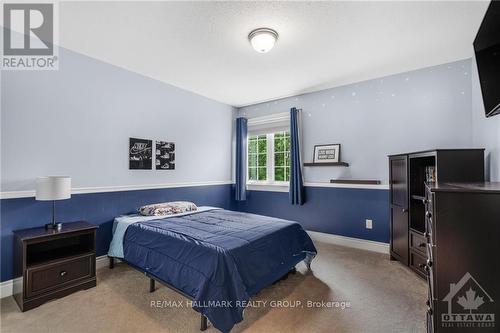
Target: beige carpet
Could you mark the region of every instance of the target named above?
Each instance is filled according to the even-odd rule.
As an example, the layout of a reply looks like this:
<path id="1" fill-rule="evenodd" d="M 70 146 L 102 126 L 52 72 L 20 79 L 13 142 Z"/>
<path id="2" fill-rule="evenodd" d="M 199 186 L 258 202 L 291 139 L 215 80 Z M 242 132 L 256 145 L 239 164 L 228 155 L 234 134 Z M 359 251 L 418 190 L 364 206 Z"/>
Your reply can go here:
<path id="1" fill-rule="evenodd" d="M 234 327 L 233 332 L 425 332 L 425 315 L 426 283 L 407 268 L 396 262 L 389 261 L 389 256 L 316 242 L 319 253 L 312 266 L 312 272 L 307 272 L 303 263 L 298 265 L 298 273 L 262 291 L 252 300 L 268 302 L 267 306 L 247 308 L 244 314 L 245 320 Z M 12 297 L 1 299 L 1 332 L 29 333 L 34 332 L 199 332 L 200 316 L 189 308 L 151 308 L 151 301 L 181 301 L 185 307 L 185 298 L 160 285 L 152 295 L 148 292 L 149 280 L 143 275 L 123 264 L 118 264 L 112 271 L 107 268 L 99 269 L 97 287 L 56 300 L 24 313 L 20 312 Z M 350 301 L 350 308 L 343 309 L 327 307 L 309 308 L 306 301 Z M 271 307 L 269 301 L 301 301 L 304 306 L 293 308 Z M 208 332 L 218 332 L 213 327 L 209 326 Z"/>

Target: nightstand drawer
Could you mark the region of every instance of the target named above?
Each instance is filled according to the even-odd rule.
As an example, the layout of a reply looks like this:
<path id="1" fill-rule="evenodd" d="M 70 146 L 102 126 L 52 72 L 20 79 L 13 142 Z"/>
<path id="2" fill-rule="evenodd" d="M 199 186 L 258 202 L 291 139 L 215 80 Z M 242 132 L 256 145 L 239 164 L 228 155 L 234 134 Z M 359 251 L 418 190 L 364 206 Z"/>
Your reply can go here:
<path id="1" fill-rule="evenodd" d="M 65 286 L 70 285 L 86 278 L 90 278 L 94 276 L 95 264 L 95 256 L 92 254 L 82 256 L 63 260 L 40 267 L 28 268 L 27 271 L 26 296 L 29 298 L 38 294 L 46 292 L 52 289 L 58 289 Z"/>

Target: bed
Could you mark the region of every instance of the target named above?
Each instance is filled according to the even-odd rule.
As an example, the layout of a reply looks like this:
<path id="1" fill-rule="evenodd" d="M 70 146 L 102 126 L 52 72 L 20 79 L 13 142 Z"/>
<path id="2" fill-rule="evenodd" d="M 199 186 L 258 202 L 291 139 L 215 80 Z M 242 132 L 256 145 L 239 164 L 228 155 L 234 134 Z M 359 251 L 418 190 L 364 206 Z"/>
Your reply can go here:
<path id="1" fill-rule="evenodd" d="M 154 280 L 158 281 L 193 300 L 193 309 L 202 314 L 202 330 L 206 328 L 206 317 L 210 320 L 213 326 L 223 332 L 229 332 L 235 324 L 243 320 L 244 304 L 254 295 L 267 286 L 287 275 L 300 261 L 304 261 L 308 268 L 317 251 L 309 236 L 298 223 L 275 218 L 209 207 L 199 207 L 197 211 L 172 215 L 167 217 L 131 215 L 116 218 L 113 228 L 113 238 L 108 256 L 112 258 L 119 258 L 151 278 L 151 291 L 154 291 Z"/>

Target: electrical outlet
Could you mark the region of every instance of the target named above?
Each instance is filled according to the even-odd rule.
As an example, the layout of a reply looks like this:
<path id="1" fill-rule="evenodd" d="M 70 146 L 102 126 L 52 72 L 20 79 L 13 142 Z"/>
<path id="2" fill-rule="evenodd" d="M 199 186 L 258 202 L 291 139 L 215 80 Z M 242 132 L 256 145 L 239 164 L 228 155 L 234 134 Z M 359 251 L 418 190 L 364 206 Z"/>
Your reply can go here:
<path id="1" fill-rule="evenodd" d="M 370 219 L 366 219 L 366 228 L 368 229 L 372 229 L 373 227 L 373 221 Z"/>

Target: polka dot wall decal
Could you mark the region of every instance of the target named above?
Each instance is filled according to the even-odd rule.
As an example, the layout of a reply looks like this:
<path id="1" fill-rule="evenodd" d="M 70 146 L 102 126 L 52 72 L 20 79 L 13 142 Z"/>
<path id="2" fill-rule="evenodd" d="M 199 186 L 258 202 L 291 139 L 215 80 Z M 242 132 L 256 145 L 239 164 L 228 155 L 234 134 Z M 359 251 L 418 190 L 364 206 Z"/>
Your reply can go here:
<path id="1" fill-rule="evenodd" d="M 464 75 L 467 76 L 468 74 L 468 72 L 464 72 Z"/>
<path id="2" fill-rule="evenodd" d="M 352 96 L 356 96 L 356 92 L 352 92 L 351 96 L 352 94 Z"/>
<path id="3" fill-rule="evenodd" d="M 326 105 L 324 102 L 322 105 L 323 109 Z"/>
<path id="4" fill-rule="evenodd" d="M 333 95 L 332 94 L 331 99 L 335 99 L 335 96 Z"/>
<path id="5" fill-rule="evenodd" d="M 410 79 L 411 78 L 407 77 L 406 76 L 405 81 L 409 81 Z"/>
<path id="6" fill-rule="evenodd" d="M 466 93 L 463 91 L 460 93 L 463 95 Z"/>
<path id="7" fill-rule="evenodd" d="M 391 96 L 394 97 L 397 95 L 394 93 L 392 93 Z"/>

